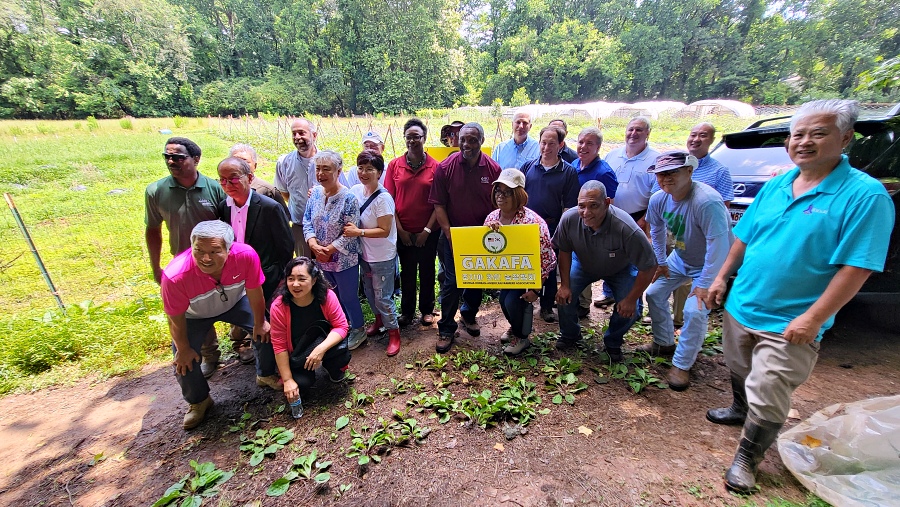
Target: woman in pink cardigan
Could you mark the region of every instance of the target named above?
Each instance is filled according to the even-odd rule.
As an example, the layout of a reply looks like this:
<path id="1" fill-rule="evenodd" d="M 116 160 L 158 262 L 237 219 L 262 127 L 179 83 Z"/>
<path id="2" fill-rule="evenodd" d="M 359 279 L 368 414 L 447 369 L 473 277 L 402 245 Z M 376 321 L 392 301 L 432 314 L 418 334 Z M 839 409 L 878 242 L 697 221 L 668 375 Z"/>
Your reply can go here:
<path id="1" fill-rule="evenodd" d="M 311 387 L 316 381 L 315 371 L 323 365 L 332 383 L 342 381 L 351 357 L 346 338 L 349 327 L 337 296 L 329 287 L 322 271 L 315 262 L 306 257 L 298 257 L 289 262 L 285 269 L 285 281 L 277 290 L 270 309 L 271 340 L 278 369 L 288 402 L 293 403 L 299 396 L 299 389 Z"/>

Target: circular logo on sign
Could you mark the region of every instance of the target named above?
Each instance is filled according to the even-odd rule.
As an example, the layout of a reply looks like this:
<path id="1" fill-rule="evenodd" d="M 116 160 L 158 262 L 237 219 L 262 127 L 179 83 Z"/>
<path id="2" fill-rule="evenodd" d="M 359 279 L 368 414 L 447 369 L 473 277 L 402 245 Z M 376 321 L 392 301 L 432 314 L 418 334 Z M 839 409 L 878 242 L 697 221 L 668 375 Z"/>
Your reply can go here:
<path id="1" fill-rule="evenodd" d="M 483 236 L 483 247 L 489 252 L 493 254 L 497 254 L 503 251 L 507 245 L 507 240 L 505 236 L 502 232 L 490 230 Z"/>

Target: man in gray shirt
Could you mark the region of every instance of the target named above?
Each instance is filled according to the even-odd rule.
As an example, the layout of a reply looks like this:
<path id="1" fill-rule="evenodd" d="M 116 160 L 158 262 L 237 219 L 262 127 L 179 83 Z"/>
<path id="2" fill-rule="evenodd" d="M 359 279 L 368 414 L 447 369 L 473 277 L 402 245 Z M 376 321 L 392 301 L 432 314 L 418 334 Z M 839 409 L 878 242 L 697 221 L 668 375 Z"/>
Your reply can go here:
<path id="1" fill-rule="evenodd" d="M 621 351 L 624 335 L 641 314 L 641 295 L 650 283 L 657 268 L 653 250 L 645 234 L 628 213 L 610 205 L 604 184 L 592 179 L 581 186 L 576 209 L 570 209 L 563 214 L 553 237 L 553 245 L 559 249 L 558 261 L 561 283 L 557 295 L 560 330 L 560 337 L 556 344 L 557 348 L 564 349 L 574 345 L 582 338 L 578 318 L 578 294 L 592 283 L 602 279 L 611 287 L 616 302 L 604 338 L 605 349 L 612 361 L 620 362 L 624 359 Z"/>
<path id="2" fill-rule="evenodd" d="M 667 151 L 656 158 L 655 165 L 648 168 L 648 173 L 655 174 L 661 190 L 651 197 L 647 214 L 653 247 L 659 267 L 646 294 L 651 320 L 653 342 L 636 349 L 653 355 L 674 354 L 673 365 L 667 377 L 670 388 L 681 392 L 689 387 L 689 372 L 701 348 L 707 332 L 709 310 L 704 304 L 710 284 L 725 260 L 733 240 L 729 216 L 721 195 L 707 184 L 692 180 L 692 175 L 698 164 L 697 158 L 684 151 Z M 684 323 L 678 345 L 675 345 L 673 319 L 668 309 L 669 295 L 687 281 L 692 281 L 692 290 L 684 305 Z M 671 254 L 666 255 L 667 230 L 674 236 L 675 244 Z"/>

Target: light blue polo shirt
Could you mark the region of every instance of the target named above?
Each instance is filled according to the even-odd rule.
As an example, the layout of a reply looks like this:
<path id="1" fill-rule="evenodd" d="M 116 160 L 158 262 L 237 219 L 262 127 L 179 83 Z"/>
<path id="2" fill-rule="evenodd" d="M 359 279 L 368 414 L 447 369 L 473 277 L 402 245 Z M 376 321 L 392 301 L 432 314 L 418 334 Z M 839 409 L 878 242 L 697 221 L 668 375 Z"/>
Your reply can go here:
<path id="1" fill-rule="evenodd" d="M 782 334 L 792 320 L 806 311 L 820 297 L 839 269 L 845 265 L 876 271 L 883 270 L 894 220 L 894 209 L 892 201 L 881 183 L 859 170 L 852 168 L 845 154 L 834 170 L 817 186 L 795 200 L 792 194 L 792 183 L 799 174 L 798 167 L 767 182 L 734 229 L 735 236 L 746 244 L 744 259 L 724 307 L 739 322 L 748 328 Z M 833 315 L 824 324 L 816 340 L 834 323 Z"/>

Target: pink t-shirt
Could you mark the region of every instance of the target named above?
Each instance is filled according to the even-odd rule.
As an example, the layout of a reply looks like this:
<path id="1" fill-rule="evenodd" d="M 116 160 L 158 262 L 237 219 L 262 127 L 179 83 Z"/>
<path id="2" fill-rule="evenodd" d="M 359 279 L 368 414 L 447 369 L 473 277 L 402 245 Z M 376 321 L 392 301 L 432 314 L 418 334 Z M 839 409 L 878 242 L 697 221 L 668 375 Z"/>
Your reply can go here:
<path id="1" fill-rule="evenodd" d="M 176 315 L 186 314 L 186 318 L 199 319 L 216 317 L 233 308 L 245 294 L 247 289 L 255 289 L 261 287 L 265 279 L 258 256 L 254 249 L 248 245 L 236 242 L 232 245 L 218 283 L 212 276 L 202 272 L 197 266 L 192 254 L 192 249 L 188 249 L 175 257 L 164 269 L 161 284 L 161 291 L 165 314 Z"/>

